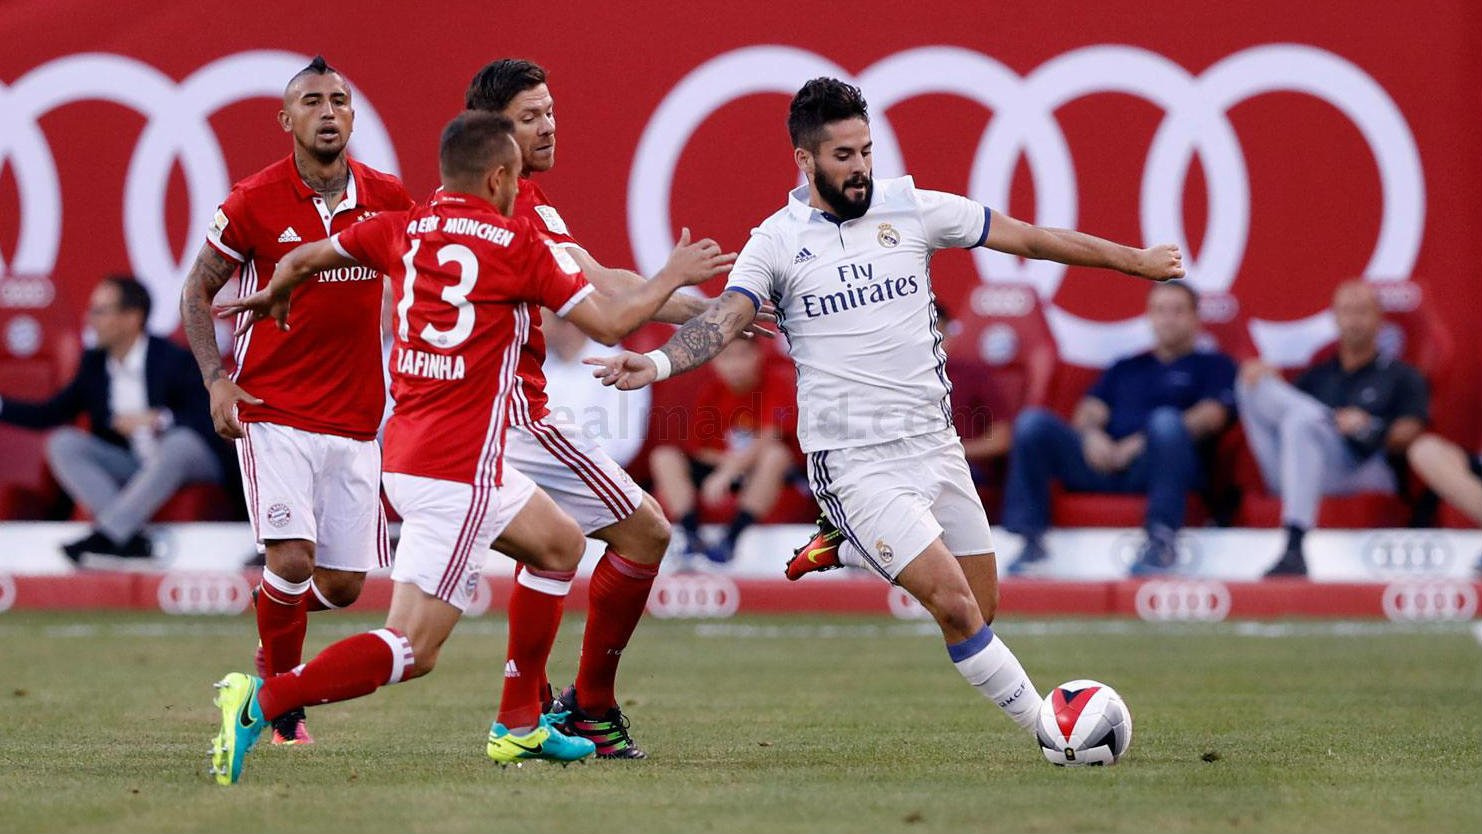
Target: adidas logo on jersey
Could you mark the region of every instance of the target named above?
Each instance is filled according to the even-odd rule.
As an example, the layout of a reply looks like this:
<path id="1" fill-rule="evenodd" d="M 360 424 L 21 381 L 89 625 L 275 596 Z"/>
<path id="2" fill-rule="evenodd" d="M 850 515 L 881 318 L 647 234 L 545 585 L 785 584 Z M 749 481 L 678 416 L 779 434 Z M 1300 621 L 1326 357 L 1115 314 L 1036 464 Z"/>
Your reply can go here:
<path id="1" fill-rule="evenodd" d="M 519 677 L 520 673 L 513 659 L 508 659 L 503 673 L 505 678 L 510 678 Z"/>
<path id="2" fill-rule="evenodd" d="M 277 242 L 282 243 L 302 242 L 302 238 L 298 234 L 290 225 L 278 237 Z"/>
<path id="3" fill-rule="evenodd" d="M 802 248 L 797 254 L 793 262 L 794 265 L 801 264 L 806 262 L 815 258 L 815 255 L 806 248 Z"/>

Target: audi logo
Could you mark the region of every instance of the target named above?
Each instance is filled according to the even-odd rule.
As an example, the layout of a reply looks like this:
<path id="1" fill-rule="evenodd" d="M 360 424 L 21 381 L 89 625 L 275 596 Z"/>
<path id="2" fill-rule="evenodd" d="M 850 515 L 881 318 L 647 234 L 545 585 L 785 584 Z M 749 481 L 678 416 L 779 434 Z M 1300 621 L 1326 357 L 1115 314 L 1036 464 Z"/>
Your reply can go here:
<path id="1" fill-rule="evenodd" d="M 16 587 L 13 578 L 7 574 L 0 574 L 0 613 L 7 611 L 14 605 L 16 597 Z"/>
<path id="2" fill-rule="evenodd" d="M 1449 541 L 1442 535 L 1405 532 L 1387 532 L 1373 535 L 1364 542 L 1362 550 L 1364 561 L 1373 571 L 1381 575 L 1428 573 L 1441 573 L 1452 563 L 1453 555 Z"/>
<path id="3" fill-rule="evenodd" d="M 916 599 L 903 589 L 891 585 L 887 590 L 887 607 L 894 618 L 905 620 L 915 620 L 930 619 L 930 614 Z"/>
<path id="4" fill-rule="evenodd" d="M 172 250 L 165 222 L 165 196 L 172 164 L 179 162 L 189 196 L 190 240 L 203 241 L 208 221 L 231 185 L 225 160 L 208 118 L 217 111 L 241 100 L 260 97 L 278 98 L 287 79 L 308 63 L 310 57 L 286 51 L 258 50 L 221 57 L 178 83 L 150 65 L 125 56 L 102 53 L 74 54 L 35 67 L 8 87 L 0 82 L 0 168 L 10 167 L 20 202 L 17 248 L 9 265 L 0 256 L 0 273 L 47 275 L 54 273 L 61 239 L 62 195 L 56 163 L 39 121 L 53 109 L 83 100 L 103 100 L 135 110 L 147 119 L 125 175 L 122 216 L 131 271 L 141 277 L 158 299 L 177 296 L 198 248 L 188 245 L 179 259 Z M 400 168 L 388 133 L 370 101 L 352 85 L 356 114 L 352 152 L 370 166 L 396 174 Z M 156 304 L 149 325 L 160 332 L 172 331 L 179 321 L 176 304 Z M 264 137 L 269 135 L 265 108 Z"/>
<path id="5" fill-rule="evenodd" d="M 740 603 L 740 591 L 733 581 L 724 576 L 695 574 L 680 574 L 671 576 L 661 576 L 655 581 L 647 605 L 648 613 L 659 618 L 727 618 L 735 615 Z"/>
<path id="6" fill-rule="evenodd" d="M 250 587 L 243 577 L 236 573 L 186 573 L 169 573 L 163 577 L 157 591 L 157 597 L 161 610 L 170 614 L 193 615 L 234 615 L 243 612 L 250 603 Z"/>
<path id="7" fill-rule="evenodd" d="M 676 166 L 694 131 L 713 113 L 733 100 L 760 93 L 794 94 L 801 80 L 824 75 L 854 80 L 869 97 L 877 174 L 890 177 L 904 172 L 903 155 L 886 114 L 893 105 L 924 94 L 950 94 L 977 102 L 993 112 L 970 170 L 968 196 L 994 207 L 1007 207 L 1015 166 L 1022 155 L 1028 163 L 1035 195 L 1034 223 L 1075 228 L 1077 217 L 1077 178 L 1068 143 L 1054 114 L 1069 101 L 1106 92 L 1136 96 L 1152 102 L 1166 113 L 1151 142 L 1142 177 L 1140 218 L 1144 242 L 1170 241 L 1182 246 L 1191 282 L 1203 293 L 1228 293 L 1240 271 L 1250 226 L 1250 189 L 1245 156 L 1227 112 L 1246 99 L 1273 92 L 1297 92 L 1329 103 L 1358 129 L 1374 156 L 1382 187 L 1378 237 L 1364 274 L 1377 282 L 1409 274 L 1419 251 L 1425 212 L 1424 179 L 1415 140 L 1400 110 L 1375 80 L 1355 65 L 1326 50 L 1299 44 L 1270 44 L 1237 51 L 1196 76 L 1158 53 L 1125 45 L 1090 46 L 1059 55 L 1023 77 L 992 57 L 959 47 L 922 47 L 893 54 L 855 75 L 822 55 L 795 47 L 771 45 L 741 48 L 706 61 L 680 81 L 651 116 L 639 143 L 628 185 L 628 231 L 641 272 L 650 273 L 662 267 L 673 244 L 669 209 Z M 1111 357 L 1149 348 L 1152 334 L 1141 317 L 1105 323 L 1084 318 L 1052 303 L 1066 270 L 1063 265 L 980 249 L 973 252 L 981 278 L 1031 283 L 1043 300 L 1062 357 L 1075 364 L 1100 367 Z M 1330 314 L 1323 312 L 1292 322 L 1252 321 L 1252 336 L 1269 361 L 1297 365 L 1336 334 Z M 1189 244 L 1183 218 L 1184 188 L 1196 153 L 1208 184 L 1208 217 L 1197 256 Z"/>
<path id="8" fill-rule="evenodd" d="M 1231 593 L 1224 583 L 1213 581 L 1177 581 L 1155 580 L 1144 583 L 1138 587 L 1134 600 L 1136 612 L 1141 619 L 1154 622 L 1187 621 L 1214 622 L 1222 621 L 1228 616 L 1231 606 Z"/>
<path id="9" fill-rule="evenodd" d="M 1478 609 L 1478 594 L 1475 586 L 1469 582 L 1440 580 L 1436 581 L 1410 581 L 1393 583 L 1385 587 L 1381 600 L 1382 609 L 1388 620 L 1400 622 L 1427 621 L 1464 621 L 1474 619 Z"/>

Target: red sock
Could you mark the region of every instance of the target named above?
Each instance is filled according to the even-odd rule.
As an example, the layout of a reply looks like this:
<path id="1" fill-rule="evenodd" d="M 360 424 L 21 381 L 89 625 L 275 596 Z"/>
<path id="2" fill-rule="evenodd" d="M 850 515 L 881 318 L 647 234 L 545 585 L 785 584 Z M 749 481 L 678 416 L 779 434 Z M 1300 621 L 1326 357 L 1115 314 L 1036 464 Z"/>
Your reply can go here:
<path id="1" fill-rule="evenodd" d="M 312 580 L 296 583 L 290 582 L 268 570 L 264 570 L 256 603 L 256 618 L 265 671 L 272 675 L 288 672 L 300 664 L 307 625 L 307 613 L 306 600 Z"/>
<path id="2" fill-rule="evenodd" d="M 413 666 L 412 648 L 406 637 L 396 630 L 384 628 L 343 639 L 327 647 L 299 671 L 278 675 L 265 681 L 259 690 L 258 700 L 265 717 L 271 719 L 298 707 L 348 700 L 369 694 L 383 685 L 400 682 Z"/>
<path id="3" fill-rule="evenodd" d="M 589 610 L 576 684 L 582 710 L 597 716 L 616 706 L 614 690 L 615 678 L 621 655 L 644 612 L 647 599 L 660 566 L 635 563 L 609 548 L 594 570 L 589 587 Z"/>
<path id="4" fill-rule="evenodd" d="M 310 592 L 306 595 L 306 610 L 311 613 L 320 611 L 331 610 L 337 610 L 338 606 L 332 605 L 325 601 L 316 586 L 311 586 Z"/>
<path id="5" fill-rule="evenodd" d="M 547 668 L 542 667 L 539 671 L 536 687 L 540 697 L 544 700 L 546 693 L 550 691 L 551 687 L 549 681 Z M 516 562 L 514 575 L 517 582 L 522 571 L 526 569 L 523 563 Z"/>
<path id="6" fill-rule="evenodd" d="M 509 606 L 509 635 L 503 691 L 497 721 L 510 729 L 534 726 L 539 720 L 546 664 L 558 630 L 566 598 L 575 572 L 536 571 L 527 568 L 518 575 Z"/>

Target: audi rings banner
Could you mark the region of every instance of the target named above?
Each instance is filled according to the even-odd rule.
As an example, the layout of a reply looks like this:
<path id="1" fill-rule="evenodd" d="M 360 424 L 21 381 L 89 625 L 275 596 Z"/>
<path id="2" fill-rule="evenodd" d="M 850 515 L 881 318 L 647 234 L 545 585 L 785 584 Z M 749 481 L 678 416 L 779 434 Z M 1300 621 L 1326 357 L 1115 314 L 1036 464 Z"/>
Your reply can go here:
<path id="1" fill-rule="evenodd" d="M 59 310 L 80 326 L 83 295 L 104 272 L 134 270 L 165 300 L 175 296 L 215 207 L 234 181 L 288 152 L 288 139 L 275 124 L 276 97 L 289 76 L 318 52 L 346 74 L 357 95 L 353 152 L 374 166 L 402 174 L 414 195 L 435 187 L 437 131 L 460 107 L 468 78 L 490 58 L 523 55 L 548 67 L 559 118 L 557 166 L 541 180 L 577 236 L 604 262 L 655 270 L 683 224 L 736 248 L 797 181 L 784 124 L 787 96 L 809 77 L 828 74 L 856 80 L 872 103 L 877 175 L 912 172 L 919 185 L 964 193 L 1020 217 L 1136 242 L 1173 241 L 1183 246 L 1194 286 L 1236 298 L 1257 346 L 1279 364 L 1299 365 L 1335 332 L 1326 310 L 1335 283 L 1358 274 L 1380 282 L 1414 278 L 1456 334 L 1469 335 L 1482 317 L 1482 94 L 1482 4 L 1464 0 L 1403 5 L 1367 0 L 1193 4 L 1168 0 L 1091 0 L 1048 3 L 872 2 L 781 10 L 774 2 L 739 0 L 713 7 L 610 3 L 305 5 L 274 0 L 237 4 L 9 0 L 0 14 L 0 275 L 46 277 L 48 282 L 0 280 L 0 303 Z M 980 251 L 939 257 L 935 277 L 939 296 L 959 306 L 980 282 L 1025 282 L 1039 293 L 1063 358 L 1093 368 L 1148 343 L 1139 283 Z M 1448 399 L 1436 408 L 1443 428 L 1472 443 L 1482 358 L 1478 340 L 1461 338 Z M 178 325 L 174 302 L 155 304 L 154 329 L 169 333 Z"/>

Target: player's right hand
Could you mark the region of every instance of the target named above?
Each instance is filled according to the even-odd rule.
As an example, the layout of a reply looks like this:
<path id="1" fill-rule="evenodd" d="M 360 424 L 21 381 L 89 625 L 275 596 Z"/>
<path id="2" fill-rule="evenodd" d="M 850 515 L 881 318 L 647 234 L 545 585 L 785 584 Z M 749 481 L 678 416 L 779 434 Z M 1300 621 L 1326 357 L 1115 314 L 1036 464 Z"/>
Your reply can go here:
<path id="1" fill-rule="evenodd" d="M 585 364 L 596 366 L 593 376 L 601 381 L 604 386 L 615 387 L 621 390 L 633 390 L 647 386 L 654 382 L 657 376 L 657 368 L 652 360 L 645 356 L 631 351 L 626 351 L 620 354 L 609 357 L 590 357 L 583 360 Z"/>
<path id="2" fill-rule="evenodd" d="M 285 331 L 289 330 L 288 318 L 290 307 L 290 296 L 286 295 L 280 298 L 267 287 L 247 296 L 216 303 L 213 307 L 213 311 L 218 318 L 229 319 L 245 313 L 245 318 L 242 324 L 234 330 L 234 335 L 239 336 L 251 329 L 261 319 L 272 318 L 276 321 L 279 329 Z"/>
<path id="3" fill-rule="evenodd" d="M 228 377 L 221 377 L 213 382 L 210 387 L 210 410 L 215 430 L 222 437 L 228 440 L 243 438 L 242 428 L 236 414 L 237 404 L 243 402 L 254 405 L 261 405 L 263 401 L 247 392 Z"/>
<path id="4" fill-rule="evenodd" d="M 1151 280 L 1160 282 L 1182 278 L 1185 276 L 1180 247 L 1173 244 L 1161 244 L 1146 249 L 1138 250 L 1138 256 L 1133 266 L 1132 274 Z"/>
<path id="5" fill-rule="evenodd" d="M 665 272 L 679 276 L 684 284 L 693 285 L 702 283 L 729 270 L 736 257 L 736 253 L 725 253 L 713 239 L 707 238 L 692 243 L 690 236 L 690 231 L 687 227 L 682 229 L 681 235 L 664 268 Z"/>

